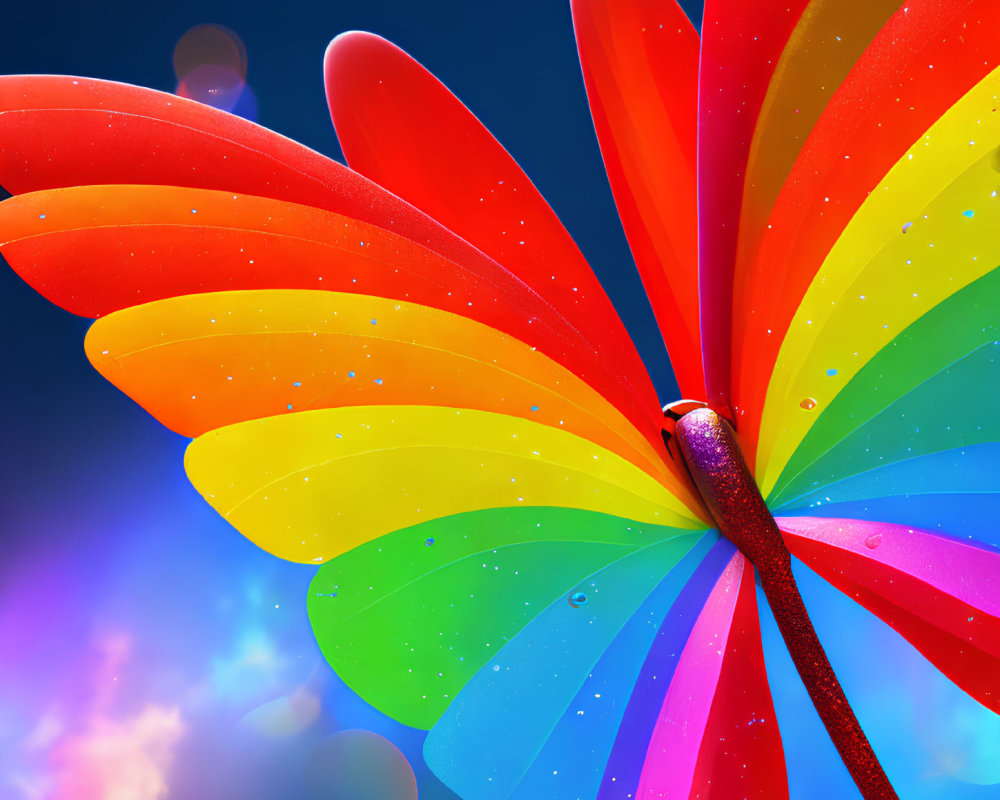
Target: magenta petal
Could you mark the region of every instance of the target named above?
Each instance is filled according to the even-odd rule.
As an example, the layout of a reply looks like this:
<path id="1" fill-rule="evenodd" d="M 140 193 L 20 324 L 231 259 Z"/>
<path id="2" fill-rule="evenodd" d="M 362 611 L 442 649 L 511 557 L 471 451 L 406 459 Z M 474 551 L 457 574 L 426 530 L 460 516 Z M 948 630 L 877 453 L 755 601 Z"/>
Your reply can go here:
<path id="1" fill-rule="evenodd" d="M 642 771 L 637 797 L 712 798 L 756 797 L 787 798 L 788 793 L 783 749 L 767 682 L 758 621 L 753 567 L 737 552 L 719 579 L 693 628 L 660 711 Z"/>

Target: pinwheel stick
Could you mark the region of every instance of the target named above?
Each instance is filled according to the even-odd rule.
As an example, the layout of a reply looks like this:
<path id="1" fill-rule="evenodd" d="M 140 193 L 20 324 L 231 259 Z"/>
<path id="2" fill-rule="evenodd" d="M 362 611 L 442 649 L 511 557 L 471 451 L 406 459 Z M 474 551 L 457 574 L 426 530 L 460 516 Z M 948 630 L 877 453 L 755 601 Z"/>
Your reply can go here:
<path id="1" fill-rule="evenodd" d="M 736 545 L 757 569 L 763 589 L 792 658 L 812 700 L 833 742 L 865 800 L 896 800 L 897 796 L 851 708 L 813 628 L 792 574 L 790 554 L 745 462 L 732 428 L 718 415 L 706 407 L 685 414 L 677 423 L 676 435 L 693 479 L 721 532 Z"/>

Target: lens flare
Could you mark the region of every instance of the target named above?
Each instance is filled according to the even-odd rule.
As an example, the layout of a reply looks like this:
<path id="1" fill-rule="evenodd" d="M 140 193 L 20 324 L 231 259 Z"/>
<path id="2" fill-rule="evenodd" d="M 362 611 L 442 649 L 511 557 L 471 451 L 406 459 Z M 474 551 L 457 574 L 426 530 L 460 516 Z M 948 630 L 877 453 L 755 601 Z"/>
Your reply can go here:
<path id="1" fill-rule="evenodd" d="M 196 67 L 208 64 L 224 67 L 245 79 L 247 68 L 247 56 L 245 47 L 239 36 L 229 28 L 216 24 L 200 24 L 191 28 L 178 40 L 173 53 L 174 70 L 178 81 L 182 81 Z"/>
<path id="2" fill-rule="evenodd" d="M 246 83 L 247 63 L 246 48 L 238 35 L 227 27 L 215 24 L 200 24 L 188 30 L 177 42 L 173 55 L 173 63 L 177 81 L 176 94 L 227 111 L 232 111 L 251 118 L 256 115 L 256 103 Z M 253 105 L 252 113 L 246 113 L 246 107 Z"/>

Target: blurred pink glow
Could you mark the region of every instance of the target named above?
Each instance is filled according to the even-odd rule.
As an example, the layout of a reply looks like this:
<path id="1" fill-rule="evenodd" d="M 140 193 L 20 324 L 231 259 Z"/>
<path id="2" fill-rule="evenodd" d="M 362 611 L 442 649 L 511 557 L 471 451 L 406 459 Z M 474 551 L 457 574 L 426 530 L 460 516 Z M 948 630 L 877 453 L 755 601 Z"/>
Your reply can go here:
<path id="1" fill-rule="evenodd" d="M 176 44 L 173 57 L 174 67 L 178 82 L 175 92 L 180 96 L 200 102 L 225 111 L 232 111 L 251 118 L 255 116 L 256 111 L 236 107 L 243 99 L 243 105 L 256 104 L 246 83 L 247 65 L 246 48 L 238 35 L 227 27 L 215 24 L 201 24 L 189 29 Z"/>
<path id="2" fill-rule="evenodd" d="M 167 777 L 176 746 L 186 730 L 178 707 L 147 703 L 135 714 L 115 715 L 113 707 L 131 652 L 132 640 L 128 632 L 102 634 L 95 645 L 99 656 L 90 677 L 90 700 L 69 724 L 56 710 L 47 711 L 22 743 L 27 752 L 45 752 L 50 775 L 37 776 L 33 786 L 44 787 L 45 800 L 157 800 L 168 795 Z M 26 786 L 21 786 L 27 796 L 39 796 Z"/>
<path id="3" fill-rule="evenodd" d="M 54 786 L 50 800 L 157 800 L 168 795 L 167 772 L 172 762 L 174 749 L 184 731 L 179 709 L 148 705 L 137 715 L 118 721 L 98 714 L 89 721 L 84 732 L 64 739 L 51 751 L 50 758 L 54 771 Z"/>
<path id="4" fill-rule="evenodd" d="M 206 23 L 194 26 L 184 33 L 175 46 L 173 57 L 174 70 L 178 80 L 183 80 L 190 71 L 200 65 L 210 64 L 227 67 L 241 78 L 245 78 L 247 69 L 247 58 L 246 49 L 240 37 L 231 29 L 222 25 Z"/>

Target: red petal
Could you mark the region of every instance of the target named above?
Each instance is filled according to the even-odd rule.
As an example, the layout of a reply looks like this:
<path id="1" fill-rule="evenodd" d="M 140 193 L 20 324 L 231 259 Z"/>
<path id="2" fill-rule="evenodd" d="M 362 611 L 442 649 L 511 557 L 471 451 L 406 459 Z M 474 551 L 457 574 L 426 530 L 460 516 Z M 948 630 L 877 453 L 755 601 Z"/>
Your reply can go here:
<path id="1" fill-rule="evenodd" d="M 175 185 L 249 193 L 329 210 L 392 232 L 441 255 L 454 265 L 436 277 L 441 285 L 458 269 L 470 280 L 456 282 L 455 294 L 471 291 L 481 303 L 508 309 L 491 323 L 540 348 L 594 385 L 642 428 L 645 436 L 660 451 L 659 409 L 652 387 L 630 341 L 624 338 L 636 365 L 624 378 L 609 365 L 625 371 L 628 358 L 599 351 L 548 302 L 496 262 L 418 210 L 351 170 L 283 137 L 237 117 L 171 95 L 117 83 L 56 76 L 0 76 L 0 136 L 5 156 L 0 173 L 0 181 L 16 194 L 51 187 L 114 183 Z M 95 306 L 89 290 L 59 289 L 58 281 L 74 282 L 63 259 L 52 263 L 47 293 L 69 295 L 71 304 Z M 171 251 L 161 232 L 151 228 L 127 239 L 161 258 Z M 164 287 L 139 286 L 134 297 L 114 299 L 113 304 L 141 302 L 163 294 Z M 235 238 L 216 233 L 227 241 L 214 241 L 211 233 L 200 241 L 210 259 L 217 244 L 227 251 Z M 110 239 L 91 231 L 80 236 L 114 246 Z M 62 237 L 56 249 L 68 256 L 70 238 Z M 22 245 L 31 259 L 44 257 L 29 244 Z M 163 284 L 162 276 L 150 275 L 152 284 Z M 376 269 L 373 284 L 384 283 Z M 261 276 L 269 286 L 276 276 Z M 443 295 L 454 287 L 439 285 Z M 447 300 L 431 304 L 448 308 Z M 52 239 L 39 247 L 52 247 Z"/>
<path id="2" fill-rule="evenodd" d="M 776 64 L 808 0 L 789 0 L 785 2 L 748 2 L 744 0 L 708 0 L 705 5 L 699 81 L 698 149 L 700 169 L 698 183 L 701 320 L 702 342 L 709 404 L 723 410 L 729 408 L 733 283 L 745 172 L 755 127 Z"/>
<path id="3" fill-rule="evenodd" d="M 0 81 L 0 139 L 5 157 L 0 164 L 0 183 L 13 194 L 52 188 L 93 184 L 156 184 L 227 190 L 311 205 L 384 227 L 463 264 L 486 263 L 487 258 L 417 210 L 346 167 L 280 135 L 235 116 L 179 97 L 131 85 L 67 76 L 1 76 Z"/>
<path id="4" fill-rule="evenodd" d="M 351 167 L 410 202 L 510 270 L 549 303 L 592 343 L 591 347 L 608 369 L 608 377 L 594 385 L 635 420 L 637 407 L 658 424 L 661 414 L 655 391 L 630 337 L 601 285 L 561 223 L 516 163 L 471 113 L 436 78 L 400 49 L 373 34 L 354 32 L 336 37 L 327 51 L 325 69 L 328 100 L 341 145 Z"/>
<path id="5" fill-rule="evenodd" d="M 652 0 L 573 0 L 572 9 L 579 54 L 595 128 L 623 227 L 659 325 L 683 397 L 705 397 L 698 316 L 696 191 L 695 180 L 697 83 L 699 42 L 697 33 L 677 3 Z"/>
<path id="6" fill-rule="evenodd" d="M 829 582 L 889 624 L 960 687 L 989 709 L 1000 713 L 1000 554 L 924 531 L 902 526 L 870 521 L 803 517 L 777 519 L 790 551 Z"/>

